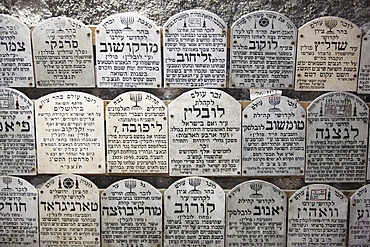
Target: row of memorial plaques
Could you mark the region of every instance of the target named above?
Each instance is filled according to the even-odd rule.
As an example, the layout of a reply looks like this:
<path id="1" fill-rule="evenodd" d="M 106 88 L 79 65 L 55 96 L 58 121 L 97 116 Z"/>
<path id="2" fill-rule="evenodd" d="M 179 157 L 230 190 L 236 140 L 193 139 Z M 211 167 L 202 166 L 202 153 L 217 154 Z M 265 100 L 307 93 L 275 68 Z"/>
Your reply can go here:
<path id="1" fill-rule="evenodd" d="M 1 43 L 0 48 L 1 75 L 0 86 L 23 87 L 35 86 L 40 87 L 95 87 L 94 71 L 96 70 L 96 83 L 98 87 L 161 87 L 162 81 L 161 40 L 161 30 L 153 21 L 136 13 L 123 13 L 108 16 L 95 28 L 96 62 L 94 70 L 93 36 L 91 29 L 79 21 L 65 17 L 58 17 L 47 19 L 35 27 L 32 32 L 32 47 L 29 28 L 14 17 L 0 14 Z M 368 38 L 369 33 L 364 36 L 361 49 L 361 30 L 353 23 L 340 17 L 321 17 L 307 23 L 297 30 L 294 24 L 282 14 L 271 11 L 257 11 L 243 16 L 231 26 L 230 67 L 230 87 L 243 88 L 292 88 L 295 83 L 295 90 L 322 91 L 340 90 L 366 93 L 370 92 L 370 62 L 365 52 L 370 49 Z M 226 87 L 227 27 L 224 21 L 213 13 L 203 10 L 194 9 L 181 12 L 171 17 L 163 26 L 163 53 L 164 87 Z M 360 52 L 362 48 L 361 65 L 360 64 Z"/>
<path id="2" fill-rule="evenodd" d="M 308 185 L 295 192 L 290 198 L 288 204 L 286 194 L 273 184 L 260 180 L 251 180 L 235 186 L 226 196 L 222 188 L 214 181 L 201 177 L 190 177 L 181 179 L 172 184 L 164 193 L 164 208 L 162 209 L 162 193 L 146 182 L 134 179 L 125 179 L 114 183 L 100 193 L 100 198 L 98 188 L 89 180 L 81 176 L 70 174 L 63 174 L 51 178 L 37 190 L 29 183 L 23 179 L 9 176 L 0 176 L 0 245 L 35 246 L 67 246 L 71 245 L 88 246 L 178 246 L 190 245 L 203 246 L 346 246 L 348 237 L 348 246 L 367 246 L 370 242 L 369 203 L 370 185 L 364 186 L 355 192 L 350 200 L 349 228 L 347 228 L 347 212 L 348 200 L 342 192 L 332 186 L 321 184 Z"/>
<path id="3" fill-rule="evenodd" d="M 253 176 L 306 176 L 306 182 L 312 183 L 323 182 L 364 182 L 366 178 L 370 179 L 370 168 L 366 176 L 368 145 L 368 124 L 369 110 L 367 104 L 355 95 L 344 92 L 333 92 L 322 95 L 313 101 L 307 108 L 307 120 L 304 108 L 296 101 L 284 96 L 267 96 L 258 98 L 251 102 L 242 112 L 240 103 L 225 92 L 215 89 L 194 89 L 182 94 L 168 105 L 152 94 L 139 91 L 133 91 L 121 94 L 107 104 L 105 108 L 103 100 L 87 93 L 68 91 L 58 92 L 43 96 L 35 101 L 35 115 L 33 111 L 33 102 L 22 93 L 14 89 L 2 88 L 0 92 L 0 134 L 3 140 L 0 146 L 1 174 L 14 175 L 57 174 L 61 173 L 98 174 L 107 172 L 111 174 L 126 173 L 168 173 L 172 176 L 232 176 L 236 175 Z M 36 157 L 38 166 L 36 171 Z"/>

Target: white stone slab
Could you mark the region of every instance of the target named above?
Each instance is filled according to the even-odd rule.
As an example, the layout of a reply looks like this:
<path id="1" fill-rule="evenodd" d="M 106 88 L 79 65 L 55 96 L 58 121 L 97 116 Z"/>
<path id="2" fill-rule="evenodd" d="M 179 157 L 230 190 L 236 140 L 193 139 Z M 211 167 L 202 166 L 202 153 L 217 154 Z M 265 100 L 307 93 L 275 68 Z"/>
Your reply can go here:
<path id="1" fill-rule="evenodd" d="M 370 184 L 364 186 L 359 189 L 351 196 L 350 201 L 349 227 L 349 240 L 348 247 L 362 247 L 369 246 L 370 242 Z"/>
<path id="2" fill-rule="evenodd" d="M 357 182 L 365 182 L 366 172 L 366 157 L 368 145 L 368 123 L 369 109 L 365 102 L 357 96 L 350 93 L 342 92 L 331 92 L 320 96 L 310 103 L 307 109 L 306 159 L 305 181 L 308 183 L 316 183 L 321 182 L 325 183 L 336 182 L 346 183 Z"/>
<path id="3" fill-rule="evenodd" d="M 227 27 L 224 21 L 216 15 L 206 10 L 195 9 L 180 12 L 169 18 L 163 27 L 164 69 L 164 79 L 165 87 L 226 87 L 226 53 Z"/>
<path id="4" fill-rule="evenodd" d="M 292 195 L 289 200 L 287 246 L 292 247 L 313 247 L 332 246 L 345 247 L 347 242 L 347 214 L 348 200 L 342 192 L 331 186 L 322 184 L 316 184 L 303 187 Z"/>
<path id="5" fill-rule="evenodd" d="M 153 186 L 146 182 L 134 179 L 124 179 L 111 185 L 101 193 L 102 246 L 139 246 L 158 247 L 162 246 L 162 194 Z"/>
<path id="6" fill-rule="evenodd" d="M 296 176 L 303 175 L 303 171 L 305 162 L 305 150 L 306 114 L 304 108 L 297 102 L 285 96 L 265 96 L 255 100 L 244 109 L 243 114 L 242 162 L 242 170 L 244 176 Z"/>
<path id="7" fill-rule="evenodd" d="M 38 208 L 38 195 L 36 189 L 30 183 L 23 179 L 9 176 L 0 176 L 0 246 L 26 246 L 35 247 L 39 246 L 39 220 L 37 212 Z"/>
<path id="8" fill-rule="evenodd" d="M 104 101 L 97 97 L 83 92 L 62 91 L 46 95 L 36 100 L 35 107 L 37 150 L 38 172 L 43 173 L 55 174 L 62 173 L 77 173 L 81 174 L 94 173 L 105 173 L 105 146 L 104 123 Z"/>
<path id="9" fill-rule="evenodd" d="M 0 14 L 0 87 L 35 87 L 34 80 L 33 69 L 32 54 L 30 34 L 30 30 L 24 23 L 13 17 L 8 15 Z"/>
<path id="10" fill-rule="evenodd" d="M 169 105 L 169 144 L 170 149 L 169 153 L 170 175 L 175 176 L 193 175 L 212 176 L 217 176 L 240 175 L 241 161 L 241 104 L 229 95 L 222 91 L 214 89 L 194 89 L 183 94 L 174 100 Z"/>
<path id="11" fill-rule="evenodd" d="M 296 53 L 297 29 L 292 21 L 280 13 L 262 10 L 250 13 L 242 16 L 232 25 L 231 30 L 230 61 L 230 83 L 231 87 L 246 88 L 293 88 L 295 67 Z"/>
<path id="12" fill-rule="evenodd" d="M 369 31 L 363 36 L 362 41 L 361 49 L 360 62 L 359 75 L 357 93 L 364 94 L 368 94 L 370 91 L 370 58 L 368 55 L 370 52 L 370 31 Z"/>
<path id="13" fill-rule="evenodd" d="M 164 198 L 164 246 L 170 247 L 185 246 L 203 246 L 224 247 L 225 214 L 225 194 L 221 187 L 216 183 L 209 179 L 198 177 L 189 177 L 178 180 L 174 183 L 165 191 Z"/>
<path id="14" fill-rule="evenodd" d="M 141 87 L 152 88 L 161 86 L 161 56 L 160 29 L 153 21 L 137 13 L 120 13 L 105 18 L 98 26 L 96 30 L 96 46 L 97 68 L 97 83 L 98 87 Z"/>
<path id="15" fill-rule="evenodd" d="M 287 198 L 285 193 L 278 187 L 270 183 L 260 180 L 251 180 L 240 184 L 234 187 L 226 196 L 226 246 L 259 246 L 263 245 L 272 246 L 285 246 L 286 239 Z"/>
<path id="16" fill-rule="evenodd" d="M 118 96 L 109 103 L 106 108 L 106 115 L 107 161 L 107 169 L 108 173 L 168 173 L 168 143 L 167 120 L 167 108 L 163 101 L 152 94 L 138 91 L 131 91 Z"/>
<path id="17" fill-rule="evenodd" d="M 0 146 L 0 174 L 9 175 L 36 175 L 36 152 L 33 102 L 24 94 L 14 89 L 6 88 L 0 88 L 0 137 L 1 141 Z"/>
<path id="18" fill-rule="evenodd" d="M 98 188 L 89 180 L 81 176 L 70 174 L 64 174 L 50 178 L 39 190 L 39 207 L 40 229 L 40 246 L 77 246 L 96 247 L 100 246 L 100 219 L 99 192 Z"/>
<path id="19" fill-rule="evenodd" d="M 297 59 L 295 87 L 296 91 L 356 91 L 357 87 L 357 77 L 360 53 L 361 35 L 361 29 L 353 23 L 345 19 L 338 17 L 327 16 L 315 19 L 300 27 L 298 31 Z"/>
<path id="20" fill-rule="evenodd" d="M 78 20 L 65 17 L 54 17 L 46 20 L 37 25 L 32 32 L 32 41 L 34 61 L 35 70 L 36 86 L 46 88 L 65 87 L 95 87 L 94 74 L 93 49 L 92 44 L 92 34 L 91 29 Z"/>

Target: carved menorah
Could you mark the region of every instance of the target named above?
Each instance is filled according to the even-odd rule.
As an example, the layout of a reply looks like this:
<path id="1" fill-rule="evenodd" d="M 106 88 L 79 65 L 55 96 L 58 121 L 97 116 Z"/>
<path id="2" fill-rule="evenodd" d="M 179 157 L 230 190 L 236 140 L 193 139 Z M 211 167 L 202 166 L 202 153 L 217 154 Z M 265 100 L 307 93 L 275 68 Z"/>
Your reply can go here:
<path id="1" fill-rule="evenodd" d="M 263 195 L 257 192 L 260 191 L 262 189 L 263 185 L 261 182 L 256 182 L 258 181 L 254 182 L 250 184 L 250 188 L 254 191 L 256 192 L 252 194 L 251 197 L 260 198 L 258 197 L 263 197 Z"/>
<path id="2" fill-rule="evenodd" d="M 3 177 L 3 183 L 6 184 L 6 188 L 3 189 L 6 190 L 11 190 L 11 188 L 9 188 L 9 184 L 13 183 L 12 182 L 12 178 L 10 177 Z"/>
<path id="3" fill-rule="evenodd" d="M 195 188 L 201 184 L 201 179 L 199 178 L 190 178 L 189 181 L 189 185 L 193 186 L 194 188 L 191 190 L 190 191 L 194 192 L 196 191 L 200 191 Z"/>
<path id="4" fill-rule="evenodd" d="M 66 25 L 64 24 L 66 24 L 64 19 L 59 18 L 54 21 L 54 25 L 57 27 L 59 32 L 61 32 L 63 27 Z"/>
<path id="5" fill-rule="evenodd" d="M 135 104 L 131 109 L 134 110 L 139 110 L 143 109 L 138 105 L 138 101 L 139 103 L 142 99 L 142 94 L 138 93 L 140 94 L 130 94 L 130 100 L 136 103 Z"/>
<path id="6" fill-rule="evenodd" d="M 331 30 L 337 26 L 337 20 L 331 19 L 328 20 L 325 20 L 325 25 L 328 29 L 329 27 L 329 31 L 326 32 L 329 34 L 331 34 L 335 33 Z"/>
<path id="7" fill-rule="evenodd" d="M 131 25 L 134 23 L 134 17 L 132 16 L 127 16 L 125 17 L 121 17 L 121 23 L 127 26 L 123 29 L 126 30 L 133 30 L 128 26 Z"/>
<path id="8" fill-rule="evenodd" d="M 273 104 L 273 108 L 271 108 L 270 107 L 269 112 L 278 112 L 282 111 L 278 108 L 275 107 L 280 104 L 281 98 L 280 96 L 270 96 L 269 98 L 269 102 L 272 106 Z"/>
<path id="9" fill-rule="evenodd" d="M 129 192 L 127 192 L 126 191 L 125 196 L 131 196 L 131 195 L 135 196 L 137 194 L 134 192 L 132 192 L 132 189 L 136 187 L 136 181 L 132 180 L 129 180 L 124 182 L 125 186 L 125 187 L 129 189 Z"/>

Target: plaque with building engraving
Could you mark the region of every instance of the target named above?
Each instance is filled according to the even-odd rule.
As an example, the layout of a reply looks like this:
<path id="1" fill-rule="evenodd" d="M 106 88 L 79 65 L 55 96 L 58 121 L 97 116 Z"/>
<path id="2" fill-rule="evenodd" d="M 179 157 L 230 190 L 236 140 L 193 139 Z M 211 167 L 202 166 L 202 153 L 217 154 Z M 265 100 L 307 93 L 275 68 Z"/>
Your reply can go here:
<path id="1" fill-rule="evenodd" d="M 366 158 L 368 143 L 368 107 L 365 102 L 355 95 L 345 92 L 331 92 L 320 96 L 313 101 L 307 108 L 307 123 L 306 146 L 306 162 L 305 181 L 309 183 L 326 182 L 324 183 L 335 182 L 349 183 L 352 182 L 364 182 L 366 175 Z"/>
<path id="2" fill-rule="evenodd" d="M 181 12 L 173 16 L 165 23 L 163 28 L 164 50 L 164 77 L 165 87 L 226 87 L 226 55 L 227 27 L 225 23 L 221 18 L 214 14 L 205 10 L 194 9 Z"/>
<path id="3" fill-rule="evenodd" d="M 243 114 L 242 168 L 244 176 L 282 176 L 303 175 L 305 156 L 305 120 L 306 114 L 304 108 L 296 101 L 284 96 L 273 95 L 259 98 L 255 100 L 244 109 Z"/>
<path id="4" fill-rule="evenodd" d="M 95 87 L 94 74 L 94 69 L 92 35 L 91 29 L 85 25 L 80 21 L 65 17 L 55 17 L 46 20 L 37 25 L 32 32 L 32 41 L 34 61 L 36 85 L 38 87 L 50 88 L 59 87 Z"/>
<path id="5" fill-rule="evenodd" d="M 170 247 L 185 246 L 203 246 L 224 247 L 225 214 L 225 194 L 221 187 L 213 181 L 206 178 L 198 177 L 189 177 L 178 180 L 174 183 L 165 191 L 164 196 L 164 246 Z"/>
<path id="6" fill-rule="evenodd" d="M 0 14 L 0 80 L 0 87 L 33 87 L 34 83 L 32 53 L 30 35 L 30 31 L 28 27 L 18 19 L 8 15 Z"/>
<path id="7" fill-rule="evenodd" d="M 194 89 L 183 94 L 174 100 L 169 105 L 169 164 L 170 175 L 175 176 L 193 175 L 212 176 L 217 176 L 240 175 L 241 161 L 241 104 L 229 95 L 222 91 L 214 89 Z"/>
<path id="8" fill-rule="evenodd" d="M 357 91 L 357 77 L 360 53 L 361 35 L 361 31 L 358 26 L 348 20 L 338 17 L 327 16 L 315 19 L 300 27 L 298 31 L 297 58 L 295 90 L 302 91 Z"/>
<path id="9" fill-rule="evenodd" d="M 370 246 L 370 184 L 364 186 L 359 189 L 351 196 L 350 201 L 349 227 L 349 240 L 348 247 L 363 247 Z"/>
<path id="10" fill-rule="evenodd" d="M 37 150 L 38 172 L 51 174 L 60 173 L 77 173 L 81 174 L 92 173 L 105 173 L 105 146 L 104 123 L 104 103 L 100 98 L 83 92 L 64 91 L 46 95 L 36 100 L 35 107 L 36 128 Z"/>
<path id="11" fill-rule="evenodd" d="M 285 193 L 278 187 L 270 183 L 259 180 L 251 180 L 235 186 L 226 196 L 226 246 L 285 246 L 286 240 L 286 227 L 287 205 L 287 198 Z"/>
<path id="12" fill-rule="evenodd" d="M 39 189 L 39 207 L 40 229 L 40 246 L 77 246 L 96 247 L 100 246 L 100 221 L 99 198 L 99 191 L 96 185 L 84 177 L 72 174 L 63 174 L 51 178 Z"/>
<path id="13" fill-rule="evenodd" d="M 0 158 L 0 174 L 7 175 L 36 175 L 36 152 L 33 103 L 26 95 L 14 89 L 6 88 L 0 88 Z"/>
<path id="14" fill-rule="evenodd" d="M 153 21 L 139 14 L 133 13 L 119 13 L 106 18 L 97 26 L 96 33 L 97 83 L 98 87 L 128 87 L 132 88 L 141 87 L 152 88 L 161 86 L 161 60 L 160 29 Z"/>
<path id="15" fill-rule="evenodd" d="M 358 83 L 357 93 L 363 94 L 367 94 L 370 93 L 370 58 L 368 55 L 370 52 L 370 31 L 368 31 L 364 36 L 362 39 L 361 51 L 360 60 L 359 76 Z"/>
<path id="16" fill-rule="evenodd" d="M 38 195 L 36 189 L 30 183 L 23 179 L 9 176 L 0 176 L 0 246 L 26 246 L 35 247 L 39 246 L 39 239 L 38 216 L 37 212 L 38 208 Z"/>
<path id="17" fill-rule="evenodd" d="M 287 246 L 296 247 L 313 247 L 334 246 L 345 247 L 347 242 L 347 214 L 348 200 L 342 192 L 332 186 L 321 184 L 316 184 L 303 187 L 292 195 L 289 200 L 288 222 L 287 239 Z"/>
<path id="18" fill-rule="evenodd" d="M 163 101 L 152 94 L 138 91 L 131 91 L 118 96 L 109 103 L 106 108 L 106 115 L 107 161 L 107 167 L 108 173 L 168 173 L 168 151 L 167 118 L 167 108 Z"/>
<path id="19" fill-rule="evenodd" d="M 134 179 L 125 179 L 114 183 L 101 193 L 102 246 L 139 246 L 158 247 L 162 246 L 162 194 L 153 186 L 146 182 Z"/>
<path id="20" fill-rule="evenodd" d="M 283 15 L 279 13 L 271 11 L 257 11 L 241 16 L 232 26 L 231 30 L 230 63 L 231 79 L 230 83 L 231 87 L 246 88 L 293 88 L 295 67 L 297 30 L 293 22 Z"/>

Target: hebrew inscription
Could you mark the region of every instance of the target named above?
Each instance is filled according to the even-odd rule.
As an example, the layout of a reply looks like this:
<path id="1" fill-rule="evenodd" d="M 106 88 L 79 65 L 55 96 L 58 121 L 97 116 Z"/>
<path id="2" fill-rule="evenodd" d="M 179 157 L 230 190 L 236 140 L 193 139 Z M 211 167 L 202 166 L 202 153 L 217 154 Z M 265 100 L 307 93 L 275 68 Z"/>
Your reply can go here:
<path id="1" fill-rule="evenodd" d="M 345 183 L 356 182 L 364 182 L 366 175 L 366 162 L 368 131 L 368 105 L 358 97 L 352 94 L 344 92 L 331 92 L 323 95 L 315 99 L 307 108 L 307 125 L 306 148 L 306 162 L 305 181 L 308 183 L 321 182 L 341 182 Z"/>
<path id="2" fill-rule="evenodd" d="M 170 171 L 170 175 L 176 176 L 189 175 L 215 175 L 219 176 L 236 175 L 240 174 L 241 158 L 241 120 L 240 116 L 241 112 L 241 104 L 229 95 L 219 90 L 213 89 L 194 89 L 183 94 L 169 104 L 169 134 L 170 150 L 169 155 Z"/>
<path id="3" fill-rule="evenodd" d="M 0 87 L 33 87 L 34 83 L 33 70 L 32 53 L 30 35 L 30 31 L 28 27 L 17 19 L 8 15 L 0 14 L 0 80 Z"/>
<path id="4" fill-rule="evenodd" d="M 350 209 L 349 230 L 349 247 L 362 247 L 369 246 L 370 242 L 370 185 L 365 185 L 356 191 L 352 196 L 350 200 Z"/>
<path id="5" fill-rule="evenodd" d="M 154 22 L 143 16 L 135 13 L 120 13 L 105 18 L 98 26 L 96 30 L 97 74 L 97 83 L 98 87 L 143 87 L 152 88 L 161 86 L 161 59 L 160 30 Z"/>
<path id="6" fill-rule="evenodd" d="M 302 188 L 292 195 L 289 201 L 287 246 L 296 247 L 308 246 L 312 247 L 329 246 L 333 246 L 346 247 L 347 238 L 347 211 L 348 201 L 342 192 L 331 186 L 322 184 L 316 184 L 308 186 Z"/>
<path id="7" fill-rule="evenodd" d="M 38 216 L 37 212 L 38 208 L 38 195 L 36 189 L 30 183 L 23 179 L 9 176 L 0 176 L 0 246 L 26 246 L 35 247 L 39 246 L 39 239 Z"/>
<path id="8" fill-rule="evenodd" d="M 287 198 L 284 192 L 274 185 L 260 180 L 252 180 L 238 185 L 229 192 L 226 197 L 226 246 L 233 246 L 237 247 L 246 246 L 286 246 L 286 227 L 287 205 Z"/>
<path id="9" fill-rule="evenodd" d="M 358 83 L 358 87 L 357 92 L 363 94 L 368 94 L 370 91 L 370 59 L 368 55 L 370 51 L 370 31 L 368 31 L 364 36 L 362 39 L 361 53 L 360 60 L 359 76 Z"/>
<path id="10" fill-rule="evenodd" d="M 181 179 L 174 183 L 165 191 L 164 198 L 164 239 L 164 246 L 170 247 L 185 246 L 207 246 L 224 247 L 225 214 L 225 196 L 224 192 L 220 186 L 211 180 L 199 177 L 189 177 Z"/>
<path id="11" fill-rule="evenodd" d="M 90 247 L 96 247 L 100 246 L 100 222 L 99 193 L 98 188 L 89 180 L 81 176 L 69 174 L 63 174 L 50 179 L 39 189 L 39 206 L 40 228 L 40 246 L 70 246 L 74 245 Z"/>
<path id="12" fill-rule="evenodd" d="M 32 41 L 36 83 L 37 87 L 95 87 L 94 76 L 94 70 L 93 53 L 91 29 L 79 21 L 65 17 L 54 17 L 46 20 L 37 25 L 32 32 Z"/>
<path id="13" fill-rule="evenodd" d="M 164 79 L 166 87 L 226 87 L 226 53 L 227 27 L 225 23 L 221 18 L 214 14 L 205 10 L 194 10 L 196 9 L 181 12 L 173 16 L 165 23 L 163 28 L 164 48 Z"/>
<path id="14" fill-rule="evenodd" d="M 105 146 L 104 123 L 104 104 L 102 100 L 95 96 L 86 93 L 78 92 L 67 91 L 49 94 L 38 99 L 35 104 L 35 109 L 37 132 L 37 156 L 39 173 L 105 173 Z"/>
<path id="15" fill-rule="evenodd" d="M 302 106 L 297 102 L 289 98 L 282 96 L 264 96 L 253 101 L 243 110 L 243 120 L 242 165 L 243 175 L 252 176 L 271 176 L 294 175 L 303 175 L 303 171 L 305 158 L 305 117 L 306 113 Z"/>
<path id="16" fill-rule="evenodd" d="M 107 168 L 109 173 L 168 173 L 168 151 L 167 118 L 167 108 L 163 101 L 151 94 L 143 92 L 131 91 L 120 95 L 111 101 L 106 107 L 107 129 Z"/>
<path id="17" fill-rule="evenodd" d="M 103 246 L 140 246 L 157 247 L 162 246 L 162 194 L 155 188 L 146 182 L 134 179 L 127 179 L 116 182 L 103 191 L 101 198 L 102 234 L 102 242 Z"/>
<path id="18" fill-rule="evenodd" d="M 302 91 L 356 91 L 357 87 L 357 77 L 360 53 L 361 31 L 355 24 L 345 19 L 337 17 L 322 17 L 311 21 L 302 26 L 298 31 L 297 59 L 296 74 L 295 90 Z"/>
<path id="19" fill-rule="evenodd" d="M 8 88 L 0 88 L 0 158 L 0 174 L 9 175 L 36 175 L 36 149 L 35 138 L 34 117 L 33 102 L 24 94 L 16 90 Z"/>
<path id="20" fill-rule="evenodd" d="M 231 48 L 230 52 L 231 66 L 231 81 L 230 83 L 232 87 L 249 88 L 261 88 L 265 87 L 270 88 L 292 88 L 294 81 L 296 50 L 297 29 L 293 23 L 283 15 L 279 13 L 271 11 L 257 11 L 243 16 L 233 24 L 231 32 Z"/>

